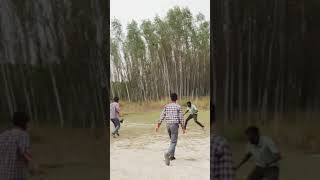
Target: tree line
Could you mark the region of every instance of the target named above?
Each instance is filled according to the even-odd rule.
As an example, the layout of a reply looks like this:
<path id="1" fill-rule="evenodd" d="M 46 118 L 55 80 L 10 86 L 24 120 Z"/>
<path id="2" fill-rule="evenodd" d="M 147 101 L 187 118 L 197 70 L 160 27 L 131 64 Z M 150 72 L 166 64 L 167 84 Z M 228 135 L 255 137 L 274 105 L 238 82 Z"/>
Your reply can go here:
<path id="1" fill-rule="evenodd" d="M 152 20 L 144 20 L 140 25 L 134 20 L 127 25 L 125 31 L 120 21 L 114 18 L 111 22 L 111 34 L 110 45 L 111 73 L 110 80 L 111 84 L 110 97 L 118 96 L 129 101 L 140 101 L 157 100 L 168 96 L 172 92 L 177 92 L 180 97 L 184 96 L 197 97 L 210 95 L 210 29 L 209 22 L 202 13 L 193 15 L 188 8 L 175 7 L 167 11 L 166 16 L 162 18 L 157 16 Z"/>
<path id="2" fill-rule="evenodd" d="M 214 32 L 213 43 L 213 51 L 212 75 L 213 79 L 212 100 L 216 105 L 218 119 L 227 122 L 245 118 L 248 123 L 253 120 L 252 114 L 257 114 L 254 119 L 264 123 L 271 119 L 277 119 L 277 115 L 291 112 L 314 113 L 319 110 L 320 94 L 320 65 L 318 48 L 320 36 L 316 33 L 319 29 L 319 20 L 320 14 L 317 9 L 319 3 L 314 0 L 264 0 L 260 1 L 250 0 L 215 0 L 213 4 L 213 19 L 212 28 Z"/>
<path id="3" fill-rule="evenodd" d="M 0 15 L 0 106 L 0 125 L 5 126 L 10 125 L 10 117 L 14 111 L 24 111 L 28 113 L 33 127 L 52 127 L 93 128 L 104 127 L 104 122 L 107 116 L 108 83 L 108 76 L 109 68 L 106 51 L 108 42 L 107 31 L 107 1 L 97 0 L 72 0 L 66 1 L 56 0 L 48 1 L 0 1 L 1 10 Z"/>

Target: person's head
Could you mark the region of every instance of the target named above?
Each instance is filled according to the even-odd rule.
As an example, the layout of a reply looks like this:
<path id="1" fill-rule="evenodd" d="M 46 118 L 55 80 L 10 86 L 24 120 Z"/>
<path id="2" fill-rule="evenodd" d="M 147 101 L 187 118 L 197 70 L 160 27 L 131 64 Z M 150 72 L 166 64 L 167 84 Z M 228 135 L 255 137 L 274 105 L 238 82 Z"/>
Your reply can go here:
<path id="1" fill-rule="evenodd" d="M 24 112 L 15 112 L 12 117 L 12 122 L 14 126 L 22 129 L 25 130 L 28 128 L 28 124 L 30 120 L 28 115 Z"/>
<path id="2" fill-rule="evenodd" d="M 176 102 L 178 98 L 177 94 L 175 93 L 171 93 L 170 97 L 171 99 L 171 101 Z"/>
<path id="3" fill-rule="evenodd" d="M 254 126 L 251 126 L 247 128 L 245 132 L 246 136 L 247 136 L 248 140 L 251 144 L 258 145 L 259 141 L 259 139 L 260 135 L 259 130 L 258 128 Z"/>
<path id="4" fill-rule="evenodd" d="M 118 97 L 114 97 L 113 101 L 114 99 L 114 102 L 119 102 L 119 98 Z"/>
<path id="5" fill-rule="evenodd" d="M 191 102 L 189 100 L 187 103 L 188 108 L 189 107 L 191 107 Z"/>

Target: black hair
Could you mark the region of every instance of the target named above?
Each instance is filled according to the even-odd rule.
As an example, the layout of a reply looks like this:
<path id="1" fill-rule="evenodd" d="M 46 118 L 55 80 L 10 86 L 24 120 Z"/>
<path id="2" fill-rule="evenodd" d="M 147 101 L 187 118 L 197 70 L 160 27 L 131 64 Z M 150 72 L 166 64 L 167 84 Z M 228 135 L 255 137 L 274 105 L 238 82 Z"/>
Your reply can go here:
<path id="1" fill-rule="evenodd" d="M 172 101 L 177 101 L 178 97 L 176 93 L 171 93 L 170 97 Z"/>
<path id="2" fill-rule="evenodd" d="M 12 121 L 13 125 L 19 127 L 23 129 L 26 129 L 27 128 L 27 124 L 30 120 L 28 115 L 24 112 L 14 112 L 13 116 L 12 117 Z"/>
<path id="3" fill-rule="evenodd" d="M 245 132 L 246 135 L 252 134 L 257 135 L 259 135 L 259 129 L 255 126 L 251 126 L 247 128 Z"/>
<path id="4" fill-rule="evenodd" d="M 117 102 L 119 101 L 119 98 L 118 97 L 114 97 L 114 101 Z"/>
<path id="5" fill-rule="evenodd" d="M 188 100 L 187 104 L 191 104 L 190 100 L 189 102 Z"/>

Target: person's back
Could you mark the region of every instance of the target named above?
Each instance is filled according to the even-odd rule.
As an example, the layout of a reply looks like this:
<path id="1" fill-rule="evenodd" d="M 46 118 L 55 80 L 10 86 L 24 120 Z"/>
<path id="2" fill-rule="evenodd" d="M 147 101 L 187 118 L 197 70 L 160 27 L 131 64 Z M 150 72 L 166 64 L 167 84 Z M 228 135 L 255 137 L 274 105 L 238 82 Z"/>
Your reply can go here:
<path id="1" fill-rule="evenodd" d="M 165 106 L 160 118 L 165 120 L 167 124 L 177 124 L 182 123 L 183 119 L 181 118 L 183 117 L 181 107 L 179 104 L 175 103 L 170 103 Z"/>
<path id="2" fill-rule="evenodd" d="M 118 118 L 119 120 L 119 103 L 117 102 L 112 102 L 110 105 L 110 117 L 111 119 L 115 119 Z"/>
<path id="3" fill-rule="evenodd" d="M 210 165 L 212 177 L 213 177 L 213 180 L 233 180 L 235 175 L 233 165 L 232 154 L 229 143 L 228 142 L 224 137 L 217 135 L 212 135 L 210 144 L 212 148 L 211 149 L 211 165 Z"/>
<path id="4" fill-rule="evenodd" d="M 0 134 L 0 179 L 3 180 L 11 180 L 22 179 L 26 177 L 27 171 L 27 163 L 24 157 L 23 158 L 23 153 L 27 152 L 29 150 L 30 146 L 29 140 L 29 136 L 26 131 L 16 128 L 12 128 L 14 129 L 7 130 Z"/>
<path id="5" fill-rule="evenodd" d="M 167 121 L 166 122 L 168 134 L 170 138 L 171 142 L 168 150 L 165 154 L 165 161 L 166 165 L 170 165 L 170 160 L 175 160 L 175 149 L 177 144 L 178 136 L 179 125 L 181 125 L 184 134 L 185 130 L 183 116 L 183 114 L 180 105 L 176 103 L 177 99 L 177 94 L 173 92 L 170 96 L 171 100 L 171 103 L 167 104 L 162 111 L 156 128 L 156 132 L 158 132 L 160 126 L 163 120 Z"/>
<path id="6" fill-rule="evenodd" d="M 119 117 L 120 119 L 120 114 L 119 99 L 118 97 L 114 97 L 114 103 L 113 101 L 110 105 L 110 119 L 114 125 L 115 129 L 112 131 L 112 135 L 115 139 L 116 136 L 114 135 L 116 135 L 120 136 L 119 132 L 120 126 L 120 122 L 121 124 Z"/>

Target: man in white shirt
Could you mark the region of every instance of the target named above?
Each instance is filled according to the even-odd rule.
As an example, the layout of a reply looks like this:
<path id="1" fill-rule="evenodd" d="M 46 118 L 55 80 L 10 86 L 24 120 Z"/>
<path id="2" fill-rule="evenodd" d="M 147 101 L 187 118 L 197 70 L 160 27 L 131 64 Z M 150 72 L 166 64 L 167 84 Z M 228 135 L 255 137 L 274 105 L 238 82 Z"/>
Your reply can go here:
<path id="1" fill-rule="evenodd" d="M 279 176 L 279 167 L 278 162 L 281 158 L 279 151 L 272 139 L 268 137 L 264 136 L 260 136 L 259 129 L 254 126 L 250 126 L 245 132 L 249 141 L 247 147 L 247 153 L 242 162 L 235 168 L 238 169 L 246 162 L 252 157 L 255 162 L 255 167 L 248 177 L 247 180 L 261 180 L 265 178 L 267 180 L 278 180 Z"/>
<path id="2" fill-rule="evenodd" d="M 195 123 L 197 123 L 203 130 L 204 128 L 204 127 L 197 119 L 198 114 L 198 110 L 197 110 L 196 106 L 189 101 L 187 103 L 187 108 L 188 108 L 186 112 L 185 111 L 184 115 L 188 113 L 188 112 L 190 113 L 188 117 L 185 122 L 185 128 L 187 128 L 187 124 L 189 120 L 194 119 Z"/>
<path id="3" fill-rule="evenodd" d="M 114 129 L 112 132 L 112 134 L 115 139 L 116 136 L 114 135 L 121 136 L 119 135 L 120 123 L 120 115 L 119 98 L 117 97 L 115 97 L 114 100 L 115 101 L 110 104 L 110 119 L 113 123 L 115 128 Z"/>

